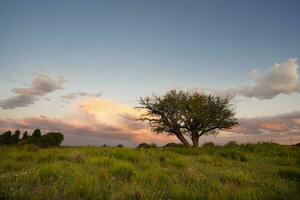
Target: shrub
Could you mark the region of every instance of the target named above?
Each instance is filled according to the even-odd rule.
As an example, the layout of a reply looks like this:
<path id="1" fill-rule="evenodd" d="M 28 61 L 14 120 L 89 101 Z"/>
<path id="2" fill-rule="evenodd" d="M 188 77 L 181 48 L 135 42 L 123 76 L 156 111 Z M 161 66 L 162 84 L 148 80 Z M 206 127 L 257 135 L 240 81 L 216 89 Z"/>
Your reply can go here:
<path id="1" fill-rule="evenodd" d="M 32 132 L 32 137 L 38 138 L 41 137 L 41 133 L 40 129 L 35 129 L 33 133 Z"/>
<path id="2" fill-rule="evenodd" d="M 151 145 L 147 143 L 142 143 L 138 145 L 137 148 L 151 148 Z"/>
<path id="3" fill-rule="evenodd" d="M 14 134 L 13 135 L 11 131 L 7 131 L 5 132 L 1 135 L 0 136 L 0 144 L 4 144 L 9 145 L 18 144 L 20 135 L 20 130 L 16 130 Z"/>
<path id="4" fill-rule="evenodd" d="M 202 147 L 214 147 L 216 145 L 212 142 L 207 142 L 203 144 Z"/>
<path id="5" fill-rule="evenodd" d="M 37 145 L 41 147 L 46 147 L 59 146 L 63 140 L 64 138 L 64 137 L 61 133 L 55 132 L 51 132 L 49 133 L 48 133 L 40 137 L 37 141 Z"/>
<path id="6" fill-rule="evenodd" d="M 164 145 L 164 148 L 169 148 L 172 147 L 170 148 L 177 147 L 185 147 L 183 144 L 179 143 L 166 143 L 168 144 Z"/>
<path id="7" fill-rule="evenodd" d="M 121 144 L 119 144 L 116 146 L 122 148 L 124 146 Z"/>
<path id="8" fill-rule="evenodd" d="M 7 131 L 5 132 L 1 135 L 0 136 L 0 144 L 4 144 L 8 145 L 13 144 L 12 135 L 11 131 Z"/>
<path id="9" fill-rule="evenodd" d="M 12 145 L 15 144 L 32 144 L 37 145 L 40 147 L 46 147 L 59 146 L 63 140 L 64 138 L 63 134 L 56 132 L 50 132 L 44 135 L 43 136 L 40 130 L 41 129 L 36 129 L 31 136 L 27 136 L 27 132 L 24 132 L 23 136 L 20 140 L 20 133 L 22 133 L 18 130 L 17 129 L 13 135 L 12 135 L 11 131 L 8 131 L 0 135 L 0 144 Z"/>
<path id="10" fill-rule="evenodd" d="M 157 145 L 154 143 L 152 143 L 150 144 L 151 148 L 157 148 Z"/>
<path id="11" fill-rule="evenodd" d="M 231 147 L 238 146 L 237 142 L 235 141 L 230 141 L 224 146 Z"/>

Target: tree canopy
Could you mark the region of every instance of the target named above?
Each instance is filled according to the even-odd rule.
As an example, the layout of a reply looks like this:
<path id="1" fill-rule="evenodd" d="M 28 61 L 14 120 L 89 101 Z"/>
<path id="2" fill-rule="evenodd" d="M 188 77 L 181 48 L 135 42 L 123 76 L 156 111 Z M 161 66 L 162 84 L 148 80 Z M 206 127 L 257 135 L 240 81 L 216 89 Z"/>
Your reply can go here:
<path id="1" fill-rule="evenodd" d="M 45 148 L 45 147 L 58 146 L 60 145 L 64 138 L 63 134 L 56 132 L 50 132 L 46 134 L 42 135 L 40 129 L 35 129 L 30 137 L 27 132 L 27 131 L 24 132 L 22 137 L 20 140 L 20 130 L 16 130 L 14 134 L 11 133 L 11 131 L 7 131 L 1 135 L 0 136 L 0 145 L 3 144 L 7 145 L 22 144 L 32 144 Z"/>
<path id="2" fill-rule="evenodd" d="M 217 96 L 196 92 L 190 92 L 171 90 L 160 96 L 153 95 L 150 97 L 148 96 L 144 98 L 141 97 L 139 102 L 140 106 L 137 108 L 144 109 L 146 112 L 142 115 L 141 120 L 148 121 L 151 128 L 156 134 L 165 134 L 174 135 L 187 147 L 193 146 L 194 147 L 198 147 L 200 137 L 207 134 L 218 133 L 218 130 L 228 129 L 238 124 L 237 119 L 234 117 L 235 113 L 233 110 L 228 98 L 222 98 Z"/>

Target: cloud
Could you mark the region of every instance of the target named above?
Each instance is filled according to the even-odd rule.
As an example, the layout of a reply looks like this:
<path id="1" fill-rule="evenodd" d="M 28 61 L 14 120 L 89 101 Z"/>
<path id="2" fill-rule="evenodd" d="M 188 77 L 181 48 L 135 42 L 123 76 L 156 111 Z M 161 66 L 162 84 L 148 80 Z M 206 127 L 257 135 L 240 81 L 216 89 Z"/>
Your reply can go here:
<path id="1" fill-rule="evenodd" d="M 4 100 L 0 101 L 0 107 L 3 109 L 13 109 L 19 107 L 26 107 L 33 104 L 40 99 L 40 97 L 44 96 L 56 90 L 63 89 L 63 85 L 65 81 L 62 77 L 56 78 L 52 78 L 50 77 L 46 74 L 38 74 L 37 78 L 33 80 L 28 88 L 13 88 L 12 91 L 15 95 Z"/>
<path id="2" fill-rule="evenodd" d="M 300 93 L 300 86 L 298 74 L 298 65 L 295 59 L 288 59 L 288 60 L 278 64 L 278 63 L 274 64 L 265 74 L 259 74 L 257 70 L 252 70 L 252 76 L 257 77 L 253 86 L 244 86 L 236 88 L 233 88 L 225 90 L 213 90 L 212 93 L 221 96 L 228 96 L 231 98 L 238 96 L 242 96 L 250 98 L 254 97 L 260 99 L 270 99 L 280 94 L 289 95 L 293 93 Z"/>
<path id="3" fill-rule="evenodd" d="M 19 129 L 31 131 L 36 128 L 40 128 L 44 131 L 58 131 L 63 133 L 67 137 L 63 144 L 70 145 L 100 145 L 107 144 L 114 145 L 122 143 L 130 146 L 134 146 L 140 142 L 156 143 L 161 145 L 170 142 L 179 142 L 174 136 L 158 135 L 154 134 L 147 128 L 147 124 L 136 120 L 140 115 L 139 111 L 127 105 L 104 99 L 86 99 L 73 106 L 75 106 L 70 114 L 57 118 L 51 118 L 43 116 L 23 118 L 24 119 L 0 119 L 0 131 L 4 131 L 8 129 Z M 200 142 L 214 141 L 221 144 L 225 141 L 234 140 L 241 142 L 253 142 L 271 140 L 283 143 L 288 143 L 290 138 L 294 138 L 296 143 L 300 138 L 300 111 L 296 112 L 257 118 L 243 118 L 239 119 L 240 125 L 217 136 L 206 136 L 201 138 Z"/>
<path id="4" fill-rule="evenodd" d="M 250 135 L 257 134 L 269 134 L 271 133 L 276 134 L 280 134 L 295 133 L 300 134 L 300 111 L 296 111 L 289 113 L 276 115 L 256 118 L 240 118 L 239 121 L 240 125 L 231 129 L 231 131 Z"/>
<path id="5" fill-rule="evenodd" d="M 13 109 L 17 107 L 26 107 L 32 104 L 37 100 L 34 96 L 22 95 L 16 95 L 1 101 L 0 103 L 0 107 L 4 109 Z"/>
<path id="6" fill-rule="evenodd" d="M 83 97 L 96 97 L 96 98 L 101 96 L 102 94 L 101 92 L 97 93 L 92 93 L 82 92 L 79 92 L 75 93 L 71 93 L 64 95 L 61 96 L 62 99 L 67 102 L 71 100 L 78 99 L 76 98 Z"/>
<path id="7" fill-rule="evenodd" d="M 131 135 L 128 133 L 122 132 L 119 128 L 115 127 L 107 126 L 103 124 L 91 124 L 84 122 L 79 122 L 75 121 L 71 122 L 68 122 L 62 119 L 51 119 L 47 117 L 43 116 L 35 117 L 26 118 L 19 120 L 5 119 L 7 120 L 0 120 L 0 124 L 2 128 L 6 127 L 7 128 L 12 127 L 20 129 L 32 130 L 36 128 L 39 128 L 45 131 L 59 131 L 65 134 L 82 135 L 98 136 L 100 137 L 109 138 L 128 139 Z"/>
<path id="8" fill-rule="evenodd" d="M 117 144 L 121 143 L 133 146 L 141 142 L 154 142 L 159 144 L 163 144 L 167 141 L 176 141 L 175 137 L 169 137 L 161 135 L 160 136 L 156 136 L 149 131 L 145 123 L 141 121 L 137 121 L 139 114 L 137 110 L 127 105 L 112 101 L 103 99 L 87 99 L 80 102 L 81 107 L 77 106 L 69 116 L 64 116 L 60 118 L 49 118 L 45 116 L 31 117 L 20 119 L 0 119 L 0 131 L 4 131 L 8 129 L 19 129 L 31 131 L 36 128 L 39 128 L 45 132 L 50 131 L 58 131 L 66 135 L 66 140 L 64 144 L 73 145 L 71 144 L 82 145 L 86 145 L 95 144 L 99 145 L 104 144 Z M 82 138 L 94 138 L 94 143 L 89 139 L 84 139 Z"/>

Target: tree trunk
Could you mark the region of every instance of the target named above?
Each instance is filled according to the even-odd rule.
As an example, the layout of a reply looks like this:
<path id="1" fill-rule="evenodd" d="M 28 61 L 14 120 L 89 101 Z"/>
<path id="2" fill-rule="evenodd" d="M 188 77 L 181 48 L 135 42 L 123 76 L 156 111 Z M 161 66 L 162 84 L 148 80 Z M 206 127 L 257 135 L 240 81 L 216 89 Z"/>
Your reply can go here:
<path id="1" fill-rule="evenodd" d="M 179 134 L 176 134 L 177 138 L 187 147 L 191 147 L 191 145 L 189 143 L 184 137 L 181 133 L 177 133 Z"/>
<path id="2" fill-rule="evenodd" d="M 193 134 L 192 136 L 193 148 L 198 148 L 199 144 L 199 137 L 200 136 L 196 135 Z"/>

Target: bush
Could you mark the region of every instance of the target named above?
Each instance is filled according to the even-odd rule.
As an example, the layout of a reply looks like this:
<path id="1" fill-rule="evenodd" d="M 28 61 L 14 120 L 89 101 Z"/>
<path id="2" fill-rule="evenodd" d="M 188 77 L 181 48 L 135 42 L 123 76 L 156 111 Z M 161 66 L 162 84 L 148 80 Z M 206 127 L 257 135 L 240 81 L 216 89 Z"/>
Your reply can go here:
<path id="1" fill-rule="evenodd" d="M 7 131 L 5 132 L 1 135 L 0 136 L 0 144 L 4 144 L 9 145 L 13 144 L 12 135 L 11 131 Z"/>
<path id="2" fill-rule="evenodd" d="M 172 147 L 170 148 L 177 147 L 185 147 L 183 144 L 179 143 L 166 143 L 168 144 L 164 145 L 164 148 L 167 148 Z"/>
<path id="3" fill-rule="evenodd" d="M 119 144 L 116 146 L 122 148 L 124 146 L 121 144 Z"/>
<path id="4" fill-rule="evenodd" d="M 64 138 L 63 134 L 56 132 L 50 132 L 44 135 L 42 135 L 40 129 L 36 129 L 31 136 L 27 136 L 27 132 L 24 132 L 23 136 L 20 140 L 20 131 L 16 130 L 14 134 L 12 135 L 11 131 L 8 131 L 0 135 L 0 144 L 10 145 L 17 144 L 33 144 L 43 148 L 47 147 L 58 146 L 60 145 Z"/>
<path id="5" fill-rule="evenodd" d="M 214 147 L 216 145 L 212 142 L 207 142 L 203 144 L 202 147 Z"/>
<path id="6" fill-rule="evenodd" d="M 142 143 L 138 145 L 137 148 L 151 148 L 151 145 L 147 143 Z"/>
<path id="7" fill-rule="evenodd" d="M 25 141 L 25 143 L 30 144 L 34 144 L 40 147 L 45 148 L 49 147 L 58 146 L 60 145 L 64 138 L 64 137 L 61 133 L 55 132 L 50 132 L 46 134 L 41 136 L 32 136 L 28 137 Z"/>
<path id="8" fill-rule="evenodd" d="M 157 145 L 154 143 L 152 143 L 150 144 L 151 148 L 157 148 Z"/>
<path id="9" fill-rule="evenodd" d="M 224 146 L 228 147 L 231 147 L 238 146 L 237 142 L 235 141 L 230 141 Z"/>
<path id="10" fill-rule="evenodd" d="M 58 146 L 60 145 L 64 138 L 64 137 L 61 133 L 55 132 L 52 132 L 48 133 L 40 137 L 38 141 L 38 146 L 42 147 L 46 148 L 44 147 Z"/>

